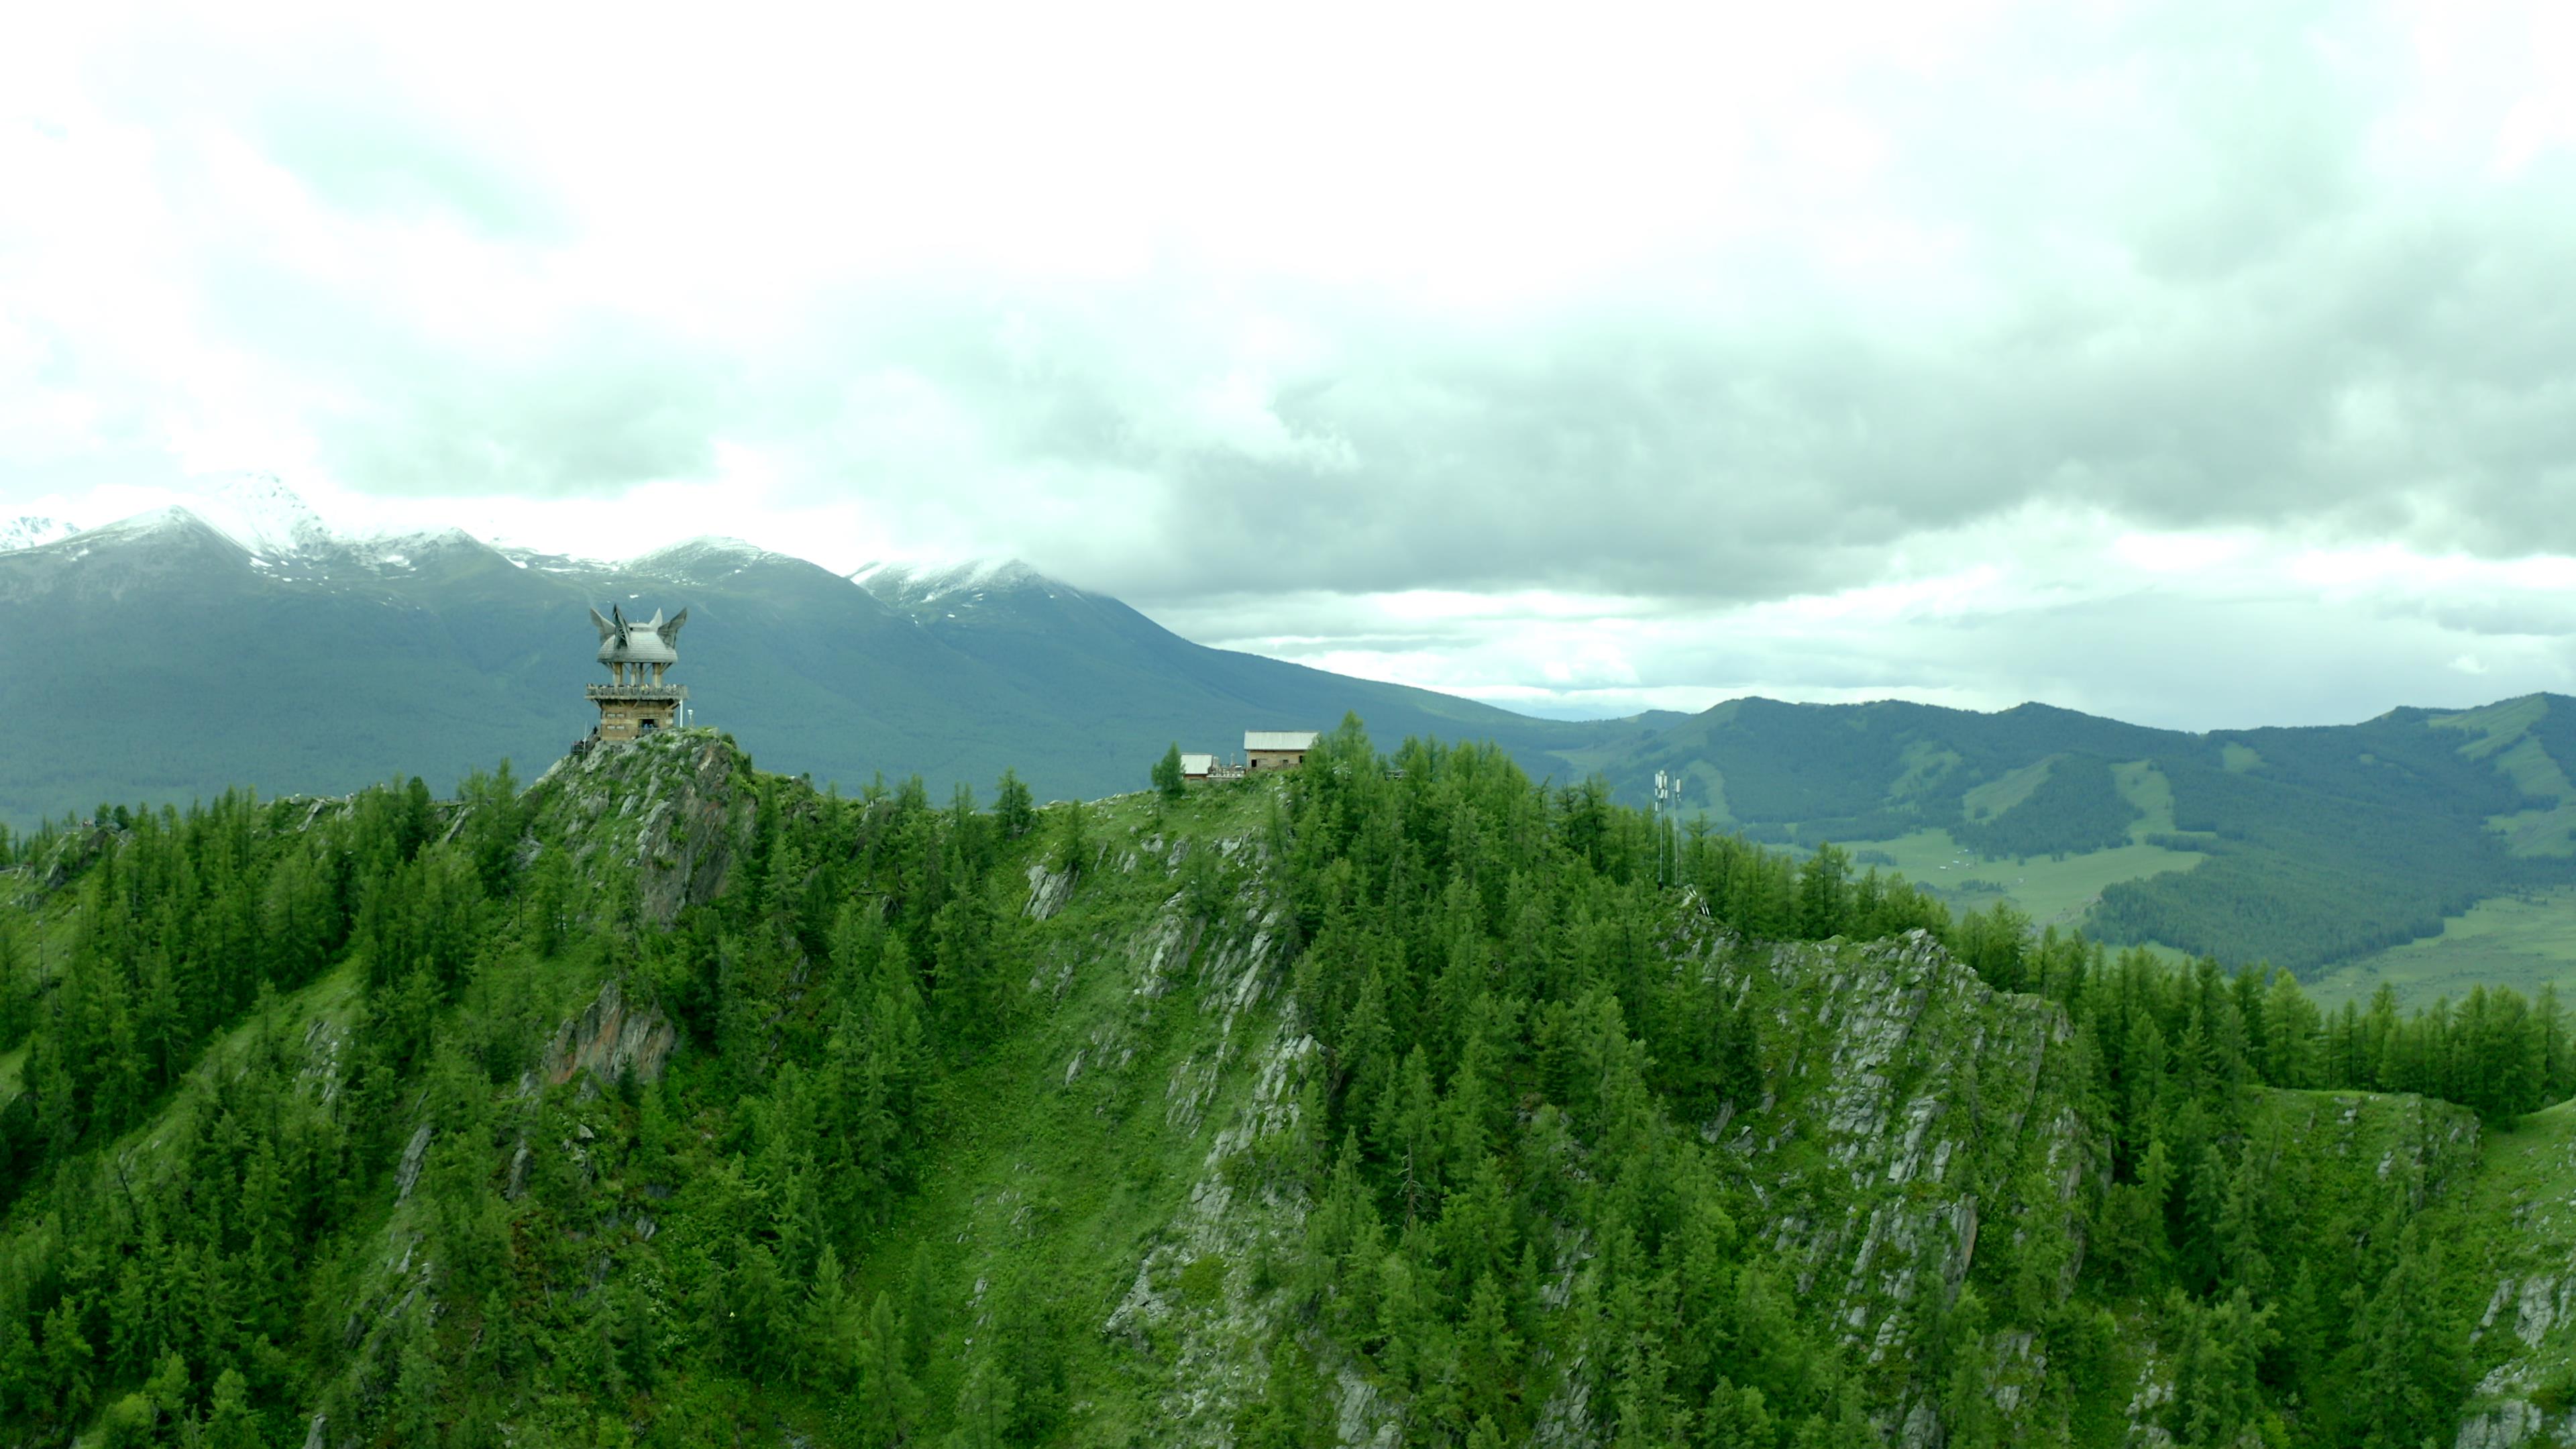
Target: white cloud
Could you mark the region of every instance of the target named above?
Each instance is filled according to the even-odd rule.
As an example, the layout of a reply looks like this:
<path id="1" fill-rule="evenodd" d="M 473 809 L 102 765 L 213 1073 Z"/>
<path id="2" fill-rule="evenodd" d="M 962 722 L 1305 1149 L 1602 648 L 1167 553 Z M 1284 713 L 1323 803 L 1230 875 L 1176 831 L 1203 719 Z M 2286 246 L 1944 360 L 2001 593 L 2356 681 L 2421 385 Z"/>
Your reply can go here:
<path id="1" fill-rule="evenodd" d="M 1829 593 L 1714 607 L 1692 600 L 1402 594 L 1329 598 L 1246 599 L 1173 609 L 1166 618 L 1194 636 L 1343 672 L 1469 695 L 1531 712 L 1577 718 L 1657 708 L 1694 709 L 1746 694 L 1823 703 L 1889 697 L 1987 710 L 2035 699 L 2151 724 L 2188 728 L 2358 721 L 2398 704 L 2473 703 L 2457 686 L 2474 677 L 2475 700 L 2576 687 L 2576 560 L 2562 555 L 2506 560 L 2415 553 L 2394 545 L 2336 549 L 2253 535 L 2146 534 L 2090 509 L 2037 508 L 1916 541 L 1923 571 Z M 1309 625 L 1303 634 L 1266 629 L 1284 618 Z M 2016 538 L 2041 545 L 2010 558 Z"/>
<path id="2" fill-rule="evenodd" d="M 728 7 L 721 19 L 578 7 L 442 10 L 434 20 L 320 5 L 52 7 L 15 25 L 0 76 L 0 508 L 97 521 L 225 469 L 273 469 L 347 527 L 447 524 L 570 552 L 629 554 L 692 531 L 725 531 L 845 569 L 872 558 L 1009 553 L 1134 599 L 1194 635 L 1554 711 L 1704 700 L 1739 692 L 2009 704 L 2031 696 L 2166 723 L 2351 717 L 2477 676 L 2495 691 L 2565 683 L 2576 564 L 2576 392 L 2553 311 L 2576 222 L 2576 30 L 2552 4 L 1980 4 L 1631 6 L 1527 18 L 1467 5 L 1262 12 L 1183 7 Z"/>

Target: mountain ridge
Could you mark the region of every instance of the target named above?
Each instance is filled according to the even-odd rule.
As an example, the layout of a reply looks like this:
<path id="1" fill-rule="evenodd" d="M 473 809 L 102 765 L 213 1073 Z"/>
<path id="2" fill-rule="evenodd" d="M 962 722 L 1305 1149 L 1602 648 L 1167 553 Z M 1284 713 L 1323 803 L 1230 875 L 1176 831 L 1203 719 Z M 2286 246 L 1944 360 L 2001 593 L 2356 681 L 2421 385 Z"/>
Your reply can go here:
<path id="1" fill-rule="evenodd" d="M 979 573 L 1009 590 L 957 621 L 880 581 L 894 599 L 799 557 L 713 536 L 686 540 L 615 563 L 489 545 L 459 530 L 322 538 L 279 490 L 266 490 L 269 521 L 239 531 L 289 545 L 261 555 L 190 508 L 161 509 L 0 557 L 0 597 L 20 606 L 22 624 L 0 643 L 0 704 L 37 705 L 54 725 L 28 752 L 0 759 L 0 819 L 23 824 L 98 803 L 182 801 L 250 781 L 271 792 L 342 793 L 400 767 L 457 775 L 497 758 L 550 759 L 590 727 L 578 687 L 588 674 L 585 610 L 620 603 L 692 608 L 693 627 L 678 677 L 692 685 L 702 717 L 723 723 L 790 770 L 857 790 L 880 774 L 988 790 L 1015 763 L 1049 796 L 1099 795 L 1129 783 L 1173 740 L 1221 750 L 1246 727 L 1327 727 L 1352 707 L 1405 731 L 1491 734 L 1535 763 L 1559 743 L 1595 741 L 1632 725 L 1565 726 L 1443 696 L 1190 644 L 1125 606 L 1015 564 Z M 191 617 L 191 643 L 172 637 L 169 619 Z M 98 678 L 100 659 L 122 661 L 116 681 Z"/>
<path id="2" fill-rule="evenodd" d="M 679 670 L 699 719 L 736 733 L 768 764 L 852 791 L 918 774 L 935 795 L 963 786 L 986 799 L 1007 767 L 1046 798 L 1092 797 L 1136 786 L 1167 745 L 1228 755 L 1247 728 L 1326 728 L 1353 711 L 1385 735 L 1493 741 L 1534 777 L 1649 808 L 1658 772 L 1675 784 L 1666 806 L 1713 829 L 1810 850 L 1828 839 L 1937 887 L 1960 910 L 2009 899 L 2043 923 L 2306 972 L 2435 933 L 2481 901 L 2576 880 L 2576 705 L 2544 694 L 2460 710 L 2405 705 L 2353 725 L 2181 731 L 2139 726 L 2034 700 L 1987 713 L 1898 700 L 1816 705 L 1745 696 L 1703 710 L 1574 723 L 1193 643 L 1122 602 L 1009 560 L 873 565 L 845 574 L 737 539 L 700 535 L 614 563 L 490 546 L 459 530 L 326 538 L 282 487 L 248 486 L 251 536 L 284 540 L 267 557 L 189 509 L 162 510 L 0 556 L 0 592 L 20 624 L 0 639 L 0 710 L 34 727 L 0 761 L 0 819 L 19 826 L 100 805 L 187 801 L 247 781 L 270 793 L 340 794 L 402 768 L 456 778 L 495 759 L 550 760 L 589 729 L 587 610 L 612 604 L 693 612 Z"/>

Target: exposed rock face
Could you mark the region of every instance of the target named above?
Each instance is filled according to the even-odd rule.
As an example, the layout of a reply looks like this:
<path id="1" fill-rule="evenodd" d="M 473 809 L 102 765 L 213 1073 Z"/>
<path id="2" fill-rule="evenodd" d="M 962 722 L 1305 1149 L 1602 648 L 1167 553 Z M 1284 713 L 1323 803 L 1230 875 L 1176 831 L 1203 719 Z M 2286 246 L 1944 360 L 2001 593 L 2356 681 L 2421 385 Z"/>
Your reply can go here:
<path id="1" fill-rule="evenodd" d="M 2491 1400 L 2490 1406 L 2474 1410 L 2464 1417 L 2454 1449 L 2513 1449 L 2530 1444 L 2553 1445 L 2576 1442 L 2576 1411 L 2564 1411 L 2553 1417 L 2524 1397 L 2537 1387 L 2516 1371 L 2517 1365 L 2509 1365 L 2488 1376 L 2477 1388 L 2478 1397 Z"/>
<path id="2" fill-rule="evenodd" d="M 1714 933 L 1666 944 L 1678 969 L 1708 972 L 1778 1006 L 1761 1028 L 1790 1061 L 1768 1100 L 1736 1104 L 1701 1133 L 1738 1159 L 1775 1214 L 1767 1228 L 1801 1295 L 1829 1305 L 1845 1338 L 1892 1386 L 1881 1421 L 1884 1442 L 1936 1449 L 1946 1436 L 1935 1407 L 1942 1385 L 1910 1383 L 1920 1335 L 1954 1299 L 1985 1236 L 2056 1247 L 2071 1285 L 2088 1180 L 2102 1159 L 2068 1102 L 2058 1048 L 2071 1038 L 2062 1013 L 2043 1001 L 1995 992 L 1925 935 L 1869 945 L 1799 945 L 1743 957 Z M 1258 1395 L 1270 1348 L 1289 1327 L 1250 1289 L 1245 1264 L 1288 1250 L 1302 1231 L 1306 1202 L 1268 1188 L 1257 1165 L 1265 1144 L 1296 1122 L 1301 1085 L 1320 1053 L 1273 1005 L 1286 963 L 1276 944 L 1282 921 L 1249 902 L 1208 922 L 1191 919 L 1176 899 L 1109 950 L 1128 963 L 1125 1013 L 1091 1033 L 1063 1068 L 1062 1081 L 1129 1069 L 1166 992 L 1191 979 L 1211 1029 L 1167 1070 L 1163 1123 L 1204 1143 L 1204 1158 L 1185 1205 L 1145 1252 L 1103 1330 L 1169 1354 L 1174 1367 L 1160 1440 L 1219 1443 L 1235 1410 Z M 1354 1447 L 1395 1441 L 1410 1406 L 1349 1365 L 1318 1362 L 1336 1393 L 1337 1440 Z M 2043 1391 L 2049 1369 L 2031 1334 L 2007 1328 L 1995 1335 L 1993 1393 L 2006 1411 Z M 1543 1407 L 1537 1437 L 1543 1443 L 1592 1446 L 1607 1439 L 1590 1406 L 1569 1392 Z M 1032 873 L 1032 905 L 1052 894 L 1048 879 Z M 1580 1272 L 1581 1246 L 1571 1245 L 1566 1270 Z"/>
<path id="3" fill-rule="evenodd" d="M 543 1067 L 549 1083 L 562 1084 L 584 1069 L 611 1084 L 631 1072 L 644 1084 L 659 1081 L 666 1060 L 677 1041 L 676 1030 L 657 1008 L 634 1009 L 624 998 L 621 986 L 614 978 L 603 984 L 597 997 L 580 1016 L 561 1025 L 547 1049 Z"/>
<path id="4" fill-rule="evenodd" d="M 1741 1159 L 1777 1213 L 1770 1230 L 1773 1245 L 1797 1271 L 1796 1291 L 1826 1300 L 1843 1338 L 1867 1362 L 1900 1370 L 1913 1361 L 1917 1335 L 1953 1301 L 1973 1262 L 1986 1224 L 2066 1258 L 2061 1279 L 2070 1284 L 2082 1244 L 2082 1183 L 2103 1156 L 2068 1103 L 2055 1049 L 2072 1039 L 2063 1013 L 2040 999 L 1997 992 L 1920 931 L 1887 942 L 1780 946 L 1750 965 L 1721 964 L 1713 942 L 1702 969 L 1741 973 L 1738 989 L 1753 989 L 1752 972 L 1770 976 L 1776 1008 L 1761 1030 L 1795 1048 L 1769 1102 L 1745 1104 L 1703 1130 Z M 1938 1386 L 1917 1383 L 1883 1428 L 1892 1443 L 1935 1445 L 1943 1435 L 1931 1405 Z M 1997 1401 L 2035 1393 L 2046 1366 L 2027 1353 L 2027 1336 L 2006 1332 L 1997 1345 Z M 1797 1172 L 1783 1166 L 1803 1155 L 1780 1150 L 1801 1138 L 1821 1149 L 1822 1165 Z"/>
<path id="5" fill-rule="evenodd" d="M 757 827 L 757 796 L 743 755 L 710 731 L 691 729 L 664 732 L 632 743 L 600 745 L 557 762 L 533 788 L 560 797 L 548 805 L 562 823 L 563 842 L 585 874 L 609 886 L 608 900 L 613 906 L 631 881 L 635 913 L 641 922 L 666 928 L 686 906 L 709 902 L 723 890 L 734 862 L 750 850 Z"/>
<path id="6" fill-rule="evenodd" d="M 2576 1403 L 2569 1402 L 2569 1386 L 2576 1383 L 2576 1102 L 2529 1115 L 2517 1129 L 2494 1138 L 2480 1185 L 2483 1196 L 2476 1216 L 2509 1229 L 2488 1236 L 2484 1252 L 2494 1284 L 2470 1336 L 2470 1349 L 2483 1373 L 2464 1409 L 2455 1449 L 2516 1449 L 2520 1446 L 2576 1443 Z"/>
<path id="7" fill-rule="evenodd" d="M 0 888 L 20 906 L 32 905 L 32 897 L 40 897 L 59 890 L 118 839 L 119 833 L 112 825 L 91 820 L 61 833 L 48 853 L 0 872 Z"/>
<path id="8" fill-rule="evenodd" d="M 1300 1089 L 1319 1058 L 1317 1043 L 1274 1008 L 1283 980 L 1284 910 L 1254 896 L 1206 923 L 1187 919 L 1178 895 L 1119 948 L 1133 972 L 1123 1014 L 1097 1031 L 1068 1066 L 1068 1081 L 1087 1060 L 1106 1072 L 1125 1071 L 1172 987 L 1192 977 L 1205 1031 L 1171 1071 L 1164 1089 L 1165 1126 L 1207 1143 L 1185 1205 L 1139 1262 L 1131 1286 L 1104 1323 L 1103 1332 L 1142 1344 L 1166 1335 L 1174 1344 L 1174 1372 L 1163 1405 L 1167 1443 L 1226 1443 L 1236 1411 L 1261 1394 L 1267 1349 L 1282 1329 L 1278 1300 L 1255 1288 L 1253 1263 L 1292 1253 L 1304 1226 L 1306 1201 L 1269 1184 L 1257 1165 L 1263 1152 L 1298 1128 Z M 1344 1406 L 1344 1419 L 1363 1426 L 1355 1442 L 1367 1442 L 1394 1424 L 1388 1407 L 1370 1393 L 1362 1406 Z M 1203 1285 L 1195 1295 L 1187 1288 L 1194 1270 Z"/>
<path id="9" fill-rule="evenodd" d="M 1885 1377 L 1878 1424 L 1885 1444 L 1937 1449 L 1947 1436 L 1937 1408 L 1947 1387 L 1917 1378 L 1924 1336 L 1958 1295 L 1981 1251 L 2001 1252 L 2070 1293 L 2086 1252 L 2085 1223 L 2109 1155 L 2075 1110 L 2071 1026 L 2053 1003 L 1993 989 L 1921 932 L 1889 941 L 1782 945 L 1747 953 L 1719 941 L 1670 948 L 1766 1009 L 1759 1026 L 1776 1066 L 1766 1101 L 1734 1104 L 1702 1127 L 1703 1138 L 1734 1154 L 1771 1213 L 1764 1230 L 1802 1298 L 1826 1312 L 1855 1357 Z M 2392 1209 L 2410 1215 L 2459 1180 L 2476 1159 L 2480 1134 L 2473 1114 L 2416 1097 L 2266 1092 L 2260 1109 L 2340 1184 L 2386 1195 Z M 1997 1411 L 2008 1415 L 2046 1395 L 2052 1369 L 2027 1324 L 2000 1323 L 1987 1341 L 1987 1387 Z M 2161 1420 L 2172 1397 L 2173 1366 L 2150 1350 L 2131 1409 L 2131 1443 L 2172 1443 Z M 2576 1300 L 2576 1258 L 2535 1308 L 2520 1310 L 2535 1322 L 2562 1323 Z"/>
<path id="10" fill-rule="evenodd" d="M 407 1199 L 416 1184 L 433 1131 L 431 1124 L 423 1123 L 417 1128 L 408 1141 L 401 1157 L 397 1172 L 397 1202 Z"/>
<path id="11" fill-rule="evenodd" d="M 1031 864 L 1027 873 L 1030 892 L 1022 913 L 1026 917 L 1041 920 L 1048 919 L 1061 909 L 1070 893 L 1073 877 L 1070 871 L 1052 871 L 1042 864 Z"/>

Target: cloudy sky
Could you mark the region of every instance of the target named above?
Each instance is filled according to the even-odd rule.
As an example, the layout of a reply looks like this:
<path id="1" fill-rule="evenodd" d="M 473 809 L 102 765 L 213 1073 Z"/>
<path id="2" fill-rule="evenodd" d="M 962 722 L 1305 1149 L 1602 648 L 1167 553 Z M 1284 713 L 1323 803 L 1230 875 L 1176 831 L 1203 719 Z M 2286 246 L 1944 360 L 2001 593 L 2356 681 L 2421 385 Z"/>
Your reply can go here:
<path id="1" fill-rule="evenodd" d="M 1701 706 L 1735 694 L 2004 706 L 2029 698 L 2181 727 L 2328 721 L 2576 684 L 2576 17 L 2564 0 L 1607 6 L 989 7 L 701 7 L 688 24 L 568 7 L 272 7 L 253 1 L 208 20 L 107 3 L 16 16 L 0 60 L 0 510 L 104 523 L 237 469 L 276 473 L 344 527 L 456 524 L 508 540 L 611 557 L 714 531 L 850 569 L 869 559 L 1009 554 L 1131 601 L 1189 636 L 1560 715 Z"/>

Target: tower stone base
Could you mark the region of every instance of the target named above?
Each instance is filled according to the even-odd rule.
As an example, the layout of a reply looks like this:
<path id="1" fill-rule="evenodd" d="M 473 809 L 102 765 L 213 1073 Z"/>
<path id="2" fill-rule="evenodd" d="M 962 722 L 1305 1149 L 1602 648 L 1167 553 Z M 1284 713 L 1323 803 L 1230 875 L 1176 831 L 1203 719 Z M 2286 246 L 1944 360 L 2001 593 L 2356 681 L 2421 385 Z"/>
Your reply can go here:
<path id="1" fill-rule="evenodd" d="M 629 685 L 587 685 L 586 694 L 601 710 L 597 734 L 602 741 L 617 742 L 632 741 L 650 733 L 675 727 L 679 722 L 682 703 L 689 696 L 686 686 L 655 684 Z"/>

